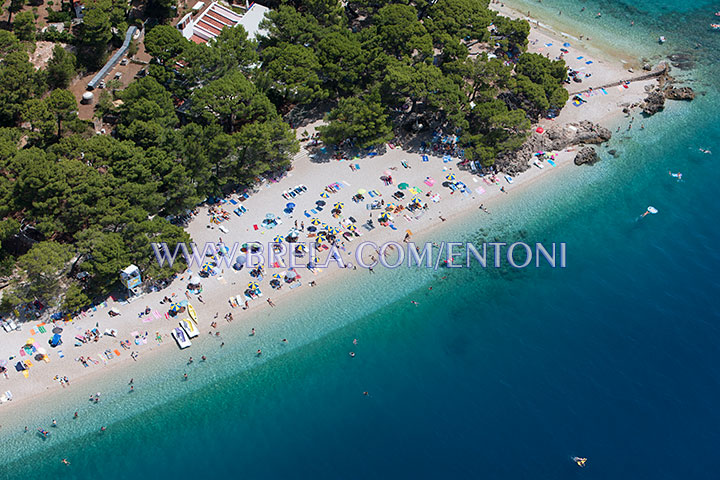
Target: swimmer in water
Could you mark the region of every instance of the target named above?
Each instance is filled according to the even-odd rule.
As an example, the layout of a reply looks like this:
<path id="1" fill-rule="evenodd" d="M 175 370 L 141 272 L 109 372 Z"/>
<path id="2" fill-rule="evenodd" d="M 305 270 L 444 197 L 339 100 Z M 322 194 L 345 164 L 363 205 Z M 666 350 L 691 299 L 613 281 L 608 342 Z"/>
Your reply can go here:
<path id="1" fill-rule="evenodd" d="M 579 457 L 573 457 L 573 461 L 580 467 L 583 468 L 586 464 L 587 458 Z"/>
<path id="2" fill-rule="evenodd" d="M 671 171 L 669 171 L 669 175 L 673 177 L 677 178 L 678 181 L 681 181 L 682 179 L 682 173 L 680 172 L 674 173 Z"/>
<path id="3" fill-rule="evenodd" d="M 70 465 L 69 461 L 67 459 L 63 458 L 61 461 L 62 463 L 66 465 Z"/>
<path id="4" fill-rule="evenodd" d="M 705 154 L 710 154 L 712 153 L 709 149 L 699 148 L 699 151 Z"/>
<path id="5" fill-rule="evenodd" d="M 413 300 L 412 300 L 411 303 L 417 306 L 418 304 L 419 306 L 418 302 L 417 302 Z"/>
<path id="6" fill-rule="evenodd" d="M 351 357 L 355 357 L 355 353 L 353 352 L 349 352 L 349 356 Z"/>

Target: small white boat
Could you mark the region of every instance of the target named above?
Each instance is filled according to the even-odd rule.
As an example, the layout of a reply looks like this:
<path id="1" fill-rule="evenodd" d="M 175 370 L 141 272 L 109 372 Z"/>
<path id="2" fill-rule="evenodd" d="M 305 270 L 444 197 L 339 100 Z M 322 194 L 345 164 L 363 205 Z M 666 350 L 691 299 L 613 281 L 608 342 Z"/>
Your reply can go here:
<path id="1" fill-rule="evenodd" d="M 507 183 L 512 184 L 514 180 L 513 179 L 511 176 L 507 175 L 506 174 L 504 178 L 506 179 Z"/>
<path id="2" fill-rule="evenodd" d="M 183 349 L 191 346 L 191 343 L 184 331 L 179 327 L 175 327 L 171 332 L 172 337 L 174 338 L 178 345 L 180 349 Z"/>
<path id="3" fill-rule="evenodd" d="M 660 36 L 658 40 L 659 43 L 662 44 L 666 42 L 666 40 L 665 36 Z"/>
<path id="4" fill-rule="evenodd" d="M 189 338 L 194 338 L 199 335 L 199 331 L 193 322 L 187 319 L 180 320 L 180 325 L 185 332 Z"/>
<path id="5" fill-rule="evenodd" d="M 543 164 L 537 161 L 533 162 L 533 163 L 537 168 L 542 169 L 544 168 Z"/>

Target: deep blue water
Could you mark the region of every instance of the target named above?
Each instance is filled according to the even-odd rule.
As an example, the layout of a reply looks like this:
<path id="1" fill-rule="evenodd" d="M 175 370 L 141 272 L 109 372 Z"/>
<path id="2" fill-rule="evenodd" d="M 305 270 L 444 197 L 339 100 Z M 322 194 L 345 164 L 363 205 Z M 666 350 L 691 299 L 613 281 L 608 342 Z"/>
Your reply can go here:
<path id="1" fill-rule="evenodd" d="M 493 211 L 493 222 L 478 214 L 464 229 L 464 238 L 568 242 L 568 268 L 514 271 L 473 269 L 425 274 L 409 291 L 384 291 L 385 307 L 364 314 L 307 344 L 252 368 L 228 369 L 201 388 L 169 395 L 163 404 L 144 411 L 128 401 L 116 403 L 124 418 L 107 418 L 108 432 L 56 436 L 49 442 L 4 443 L 4 449 L 24 448 L 26 457 L 0 468 L 0 478 L 201 478 L 224 475 L 247 478 L 455 478 L 641 479 L 716 478 L 720 467 L 720 411 L 719 325 L 720 209 L 717 192 L 720 122 L 717 85 L 707 50 L 697 54 L 700 66 L 693 75 L 704 94 L 691 104 L 676 104 L 645 122 L 646 130 L 611 141 L 621 154 L 586 169 L 571 168 Z M 653 26 L 673 16 L 673 32 L 697 27 L 695 3 L 632 2 Z M 315 307 L 313 322 L 321 323 L 344 307 L 331 298 Z M 624 2 L 587 2 L 588 9 L 625 15 Z M 583 470 L 569 460 L 574 454 L 590 458 Z M 660 213 L 637 220 L 648 205 L 656 206 Z M 677 183 L 667 171 L 683 171 L 684 181 Z M 547 9 L 570 2 L 542 0 Z M 69 468 L 58 463 L 63 456 L 72 460 Z M 713 155 L 700 154 L 698 147 L 711 148 Z M 435 240 L 456 240 L 439 232 Z M 719 44 L 709 35 L 702 44 Z"/>

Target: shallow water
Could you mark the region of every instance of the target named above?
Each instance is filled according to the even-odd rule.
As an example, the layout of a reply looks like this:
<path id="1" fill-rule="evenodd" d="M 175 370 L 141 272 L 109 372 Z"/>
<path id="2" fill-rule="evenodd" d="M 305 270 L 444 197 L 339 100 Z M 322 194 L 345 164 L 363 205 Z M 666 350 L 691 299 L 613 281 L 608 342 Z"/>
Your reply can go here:
<path id="1" fill-rule="evenodd" d="M 105 379 L 98 384 L 105 398 L 98 406 L 88 404 L 85 391 L 76 393 L 82 412 L 76 423 L 69 418 L 78 403 L 61 405 L 40 402 L 32 414 L 39 427 L 58 417 L 60 425 L 49 439 L 7 431 L 13 420 L 2 418 L 3 454 L 0 478 L 147 478 L 160 475 L 184 478 L 222 474 L 252 478 L 298 477 L 337 478 L 383 477 L 596 478 L 715 478 L 720 462 L 715 451 L 720 442 L 720 416 L 714 404 L 720 394 L 718 281 L 720 233 L 716 159 L 720 152 L 720 122 L 716 74 L 705 47 L 697 53 L 700 66 L 692 75 L 707 93 L 691 104 L 672 104 L 662 113 L 645 121 L 646 130 L 614 138 L 610 146 L 620 152 L 591 168 L 567 168 L 513 196 L 490 216 L 477 214 L 470 222 L 432 235 L 436 241 L 460 239 L 568 243 L 568 265 L 566 269 L 399 271 L 360 276 L 330 298 L 278 307 L 262 327 L 254 339 L 238 333 L 221 353 L 212 338 L 198 343 L 212 353 L 208 362 L 185 367 L 186 352 L 165 355 L 152 373 L 133 372 L 137 391 L 129 395 L 123 382 Z M 703 3 L 587 2 L 588 12 L 602 7 L 604 22 L 622 24 L 634 7 L 652 28 L 674 19 L 666 31 L 695 33 Z M 582 472 L 569 460 L 574 454 L 590 458 Z M 649 204 L 660 213 L 637 220 Z M 667 171 L 683 171 L 685 181 L 677 183 Z M 571 2 L 543 0 L 543 9 Z M 701 146 L 717 152 L 710 157 L 696 150 Z M 182 372 L 189 371 L 191 380 L 182 382 Z M 714 36 L 702 40 L 718 47 Z M 263 359 L 252 355 L 262 346 Z"/>

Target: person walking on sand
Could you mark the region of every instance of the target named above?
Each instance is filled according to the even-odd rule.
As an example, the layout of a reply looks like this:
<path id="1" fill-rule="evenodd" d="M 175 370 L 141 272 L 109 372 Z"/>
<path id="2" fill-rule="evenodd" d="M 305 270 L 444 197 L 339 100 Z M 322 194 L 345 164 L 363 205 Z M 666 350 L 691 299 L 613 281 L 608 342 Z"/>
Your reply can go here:
<path id="1" fill-rule="evenodd" d="M 267 302 L 271 307 L 275 307 L 275 305 L 269 297 L 267 300 Z"/>

